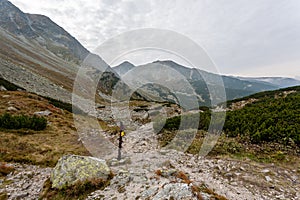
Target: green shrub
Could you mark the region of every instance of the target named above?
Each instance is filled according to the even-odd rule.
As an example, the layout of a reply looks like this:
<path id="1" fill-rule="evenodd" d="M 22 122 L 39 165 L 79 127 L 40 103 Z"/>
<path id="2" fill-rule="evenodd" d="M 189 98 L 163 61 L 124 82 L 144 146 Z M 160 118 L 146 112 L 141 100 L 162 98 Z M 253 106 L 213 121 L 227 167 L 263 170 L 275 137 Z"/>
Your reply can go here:
<path id="1" fill-rule="evenodd" d="M 297 145 L 300 146 L 300 99 L 300 93 L 293 93 L 284 98 L 280 98 L 276 99 L 267 97 L 255 102 L 255 104 L 249 104 L 240 110 L 236 110 L 227 112 L 226 121 L 224 127 L 225 132 L 228 136 L 233 137 L 240 135 L 242 136 L 248 133 L 250 137 L 251 143 L 272 142 L 277 142 L 283 144 L 287 144 L 291 141 Z"/>
<path id="2" fill-rule="evenodd" d="M 54 99 L 50 97 L 43 97 L 48 100 L 48 102 L 58 108 L 69 111 L 70 112 L 75 114 L 79 114 L 83 115 L 86 114 L 86 113 L 76 106 L 72 105 L 72 104 L 60 101 L 61 100 Z"/>
<path id="3" fill-rule="evenodd" d="M 228 137 L 235 137 L 239 136 L 248 138 L 251 143 L 275 142 L 286 145 L 290 144 L 294 144 L 300 147 L 300 92 L 296 92 L 288 95 L 289 96 L 278 98 L 274 98 L 274 92 L 266 92 L 255 96 L 263 96 L 263 98 L 251 104 L 248 104 L 241 109 L 227 112 L 223 129 L 225 133 Z M 211 113 L 210 111 L 201 112 L 199 119 L 193 114 L 173 117 L 167 119 L 164 125 L 158 121 L 159 122 L 154 122 L 154 126 L 159 128 L 163 126 L 163 129 L 159 132 L 169 134 L 179 129 L 183 130 L 190 128 L 195 125 L 195 120 L 199 120 L 198 129 L 201 130 L 207 131 L 210 125 L 211 130 L 219 130 L 222 126 L 225 113 L 221 112 Z M 175 136 L 164 136 L 163 139 L 169 139 Z M 294 87 L 295 91 L 299 91 L 298 87 Z M 179 127 L 181 122 L 185 126 Z M 211 122 L 212 115 L 214 120 Z"/>
<path id="4" fill-rule="evenodd" d="M 1 116 L 0 117 L 0 128 L 11 129 L 23 129 L 21 128 L 31 129 L 37 131 L 43 130 L 45 129 L 47 125 L 47 121 L 44 117 L 32 116 L 27 116 L 23 115 L 17 116 L 12 116 L 11 114 L 7 113 L 6 113 Z"/>

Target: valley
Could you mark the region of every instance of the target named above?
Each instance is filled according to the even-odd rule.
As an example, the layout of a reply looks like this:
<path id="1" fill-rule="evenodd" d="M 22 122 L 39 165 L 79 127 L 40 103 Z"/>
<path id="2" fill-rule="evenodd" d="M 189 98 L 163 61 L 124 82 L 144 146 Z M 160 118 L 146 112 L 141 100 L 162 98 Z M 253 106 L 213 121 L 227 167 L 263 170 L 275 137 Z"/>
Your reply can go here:
<path id="1" fill-rule="evenodd" d="M 248 77 L 221 75 L 202 70 L 201 66 L 185 66 L 170 59 L 152 60 L 139 65 L 126 59 L 117 66 L 110 66 L 98 55 L 91 52 L 62 27 L 44 15 L 26 13 L 7 0 L 0 0 L 0 200 L 31 199 L 88 199 L 127 199 L 153 200 L 170 199 L 224 200 L 229 199 L 238 200 L 285 199 L 296 200 L 300 198 L 300 80 L 288 77 L 272 77 L 267 74 L 263 77 Z"/>

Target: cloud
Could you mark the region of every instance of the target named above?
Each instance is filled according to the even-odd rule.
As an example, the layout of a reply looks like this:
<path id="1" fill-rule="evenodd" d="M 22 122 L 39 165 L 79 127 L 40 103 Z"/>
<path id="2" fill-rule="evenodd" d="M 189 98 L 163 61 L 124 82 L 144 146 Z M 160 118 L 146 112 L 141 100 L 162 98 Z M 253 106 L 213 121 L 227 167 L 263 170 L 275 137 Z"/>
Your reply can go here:
<path id="1" fill-rule="evenodd" d="M 15 0 L 10 1 L 26 12 L 43 14 L 48 16 L 78 39 L 83 45 L 92 50 L 109 38 L 126 31 L 141 28 L 159 28 L 173 30 L 189 37 L 200 45 L 204 47 L 223 73 L 237 74 L 246 73 L 245 75 L 257 74 L 258 70 L 264 76 L 281 73 L 287 75 L 298 73 L 297 69 L 291 68 L 300 65 L 300 1 L 296 0 L 283 1 L 263 0 L 247 0 L 233 1 L 221 0 L 217 1 L 199 0 L 189 0 L 185 1 L 177 0 L 167 0 L 163 1 L 157 0 L 141 0 L 137 1 L 127 0 L 37 0 L 26 1 Z M 270 65 L 282 66 L 287 63 L 293 63 L 287 72 L 276 67 L 277 72 L 268 70 Z"/>

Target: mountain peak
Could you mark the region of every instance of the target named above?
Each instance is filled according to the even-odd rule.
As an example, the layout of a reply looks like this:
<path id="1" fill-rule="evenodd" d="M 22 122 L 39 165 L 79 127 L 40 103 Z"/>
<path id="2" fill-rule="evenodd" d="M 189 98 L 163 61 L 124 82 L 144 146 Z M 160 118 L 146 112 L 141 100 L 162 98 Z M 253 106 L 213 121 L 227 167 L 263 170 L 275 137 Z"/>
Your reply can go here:
<path id="1" fill-rule="evenodd" d="M 179 64 L 171 60 L 157 60 L 152 63 L 155 63 L 168 64 L 176 65 L 180 65 Z"/>
<path id="2" fill-rule="evenodd" d="M 54 22 L 48 17 L 43 15 L 37 14 L 28 14 L 23 12 L 15 6 L 10 2 L 6 0 L 0 0 L 0 27 L 9 32 L 17 36 L 22 36 L 29 40 L 33 40 L 43 46 L 56 55 L 68 61 L 80 62 L 82 60 L 89 54 L 89 51 L 78 42 L 77 40 L 61 27 Z"/>
<path id="3" fill-rule="evenodd" d="M 136 66 L 129 62 L 129 61 L 125 61 L 123 62 L 117 66 L 113 67 L 113 68 L 120 76 L 126 73 L 132 69 L 136 67 Z"/>
<path id="4" fill-rule="evenodd" d="M 134 65 L 128 61 L 125 61 L 120 64 L 119 63 L 119 67 L 121 65 L 125 65 L 136 66 Z"/>

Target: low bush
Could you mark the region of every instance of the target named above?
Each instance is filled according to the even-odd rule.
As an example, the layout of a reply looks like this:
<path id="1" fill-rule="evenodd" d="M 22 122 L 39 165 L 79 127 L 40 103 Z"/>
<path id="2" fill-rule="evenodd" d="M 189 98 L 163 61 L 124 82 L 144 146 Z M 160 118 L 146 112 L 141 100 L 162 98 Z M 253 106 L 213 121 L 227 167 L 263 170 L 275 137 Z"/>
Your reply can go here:
<path id="1" fill-rule="evenodd" d="M 1 85 L 3 86 L 9 91 L 11 91 L 24 90 L 24 89 L 12 83 L 11 83 L 8 81 L 4 79 L 0 76 L 0 87 Z"/>
<path id="2" fill-rule="evenodd" d="M 6 113 L 1 116 L 0 117 L 0 128 L 9 129 L 23 129 L 21 128 L 31 129 L 37 131 L 43 130 L 45 129 L 47 125 L 47 121 L 44 117 L 32 116 L 28 116 L 24 115 L 14 116 L 8 113 Z"/>
<path id="3" fill-rule="evenodd" d="M 72 105 L 72 104 L 60 101 L 61 100 L 54 99 L 50 97 L 43 97 L 48 100 L 48 102 L 58 108 L 69 111 L 70 112 L 75 114 L 79 114 L 83 115 L 86 114 L 86 113 L 76 106 Z"/>

